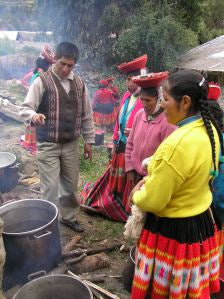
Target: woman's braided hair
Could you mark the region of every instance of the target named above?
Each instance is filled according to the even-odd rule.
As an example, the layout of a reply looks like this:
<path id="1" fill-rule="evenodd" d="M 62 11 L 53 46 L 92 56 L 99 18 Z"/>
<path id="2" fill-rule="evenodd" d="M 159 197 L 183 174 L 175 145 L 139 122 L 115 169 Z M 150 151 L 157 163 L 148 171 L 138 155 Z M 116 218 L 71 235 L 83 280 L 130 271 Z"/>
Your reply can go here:
<path id="1" fill-rule="evenodd" d="M 192 70 L 181 70 L 171 75 L 168 79 L 169 86 L 170 88 L 169 93 L 172 95 L 176 102 L 180 102 L 183 96 L 186 95 L 191 98 L 191 106 L 189 112 L 189 116 L 194 114 L 201 113 L 202 118 L 208 135 L 210 140 L 212 151 L 212 157 L 214 168 L 214 174 L 218 173 L 217 172 L 216 163 L 216 155 L 215 140 L 212 125 L 213 124 L 217 131 L 219 138 L 221 146 L 221 152 L 222 156 L 224 155 L 223 138 L 222 134 L 222 130 L 220 126 L 214 117 L 210 110 L 208 102 L 208 83 L 200 73 Z"/>

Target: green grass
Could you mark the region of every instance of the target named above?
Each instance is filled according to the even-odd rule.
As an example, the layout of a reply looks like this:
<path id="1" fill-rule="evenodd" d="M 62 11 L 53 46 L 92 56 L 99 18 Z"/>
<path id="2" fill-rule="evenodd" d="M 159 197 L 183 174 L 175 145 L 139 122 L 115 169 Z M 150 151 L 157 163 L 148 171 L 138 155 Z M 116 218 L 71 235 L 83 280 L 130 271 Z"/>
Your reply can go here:
<path id="1" fill-rule="evenodd" d="M 95 182 L 97 178 L 99 178 L 103 173 L 104 172 L 109 161 L 108 158 L 107 151 L 106 147 L 100 146 L 94 146 L 92 147 L 93 153 L 93 157 L 92 161 L 88 160 L 84 160 L 83 153 L 83 144 L 84 143 L 80 142 L 80 176 L 81 180 L 83 183 L 88 182 Z"/>

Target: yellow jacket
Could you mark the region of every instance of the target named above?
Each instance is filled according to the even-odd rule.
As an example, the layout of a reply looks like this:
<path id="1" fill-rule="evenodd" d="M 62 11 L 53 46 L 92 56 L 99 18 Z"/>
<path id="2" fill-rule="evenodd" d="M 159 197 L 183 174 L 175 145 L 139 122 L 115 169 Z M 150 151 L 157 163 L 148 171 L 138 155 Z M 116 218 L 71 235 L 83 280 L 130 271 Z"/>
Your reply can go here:
<path id="1" fill-rule="evenodd" d="M 161 217 L 180 218 L 198 215 L 208 209 L 212 201 L 212 195 L 209 186 L 210 173 L 213 168 L 211 144 L 202 119 L 186 124 L 175 131 L 159 146 L 148 166 L 148 175 L 145 183 L 140 190 L 134 193 L 133 200 L 134 204 L 144 211 L 153 213 Z M 214 127 L 213 128 L 216 146 L 216 162 L 218 168 L 218 161 L 220 146 L 218 135 Z"/>

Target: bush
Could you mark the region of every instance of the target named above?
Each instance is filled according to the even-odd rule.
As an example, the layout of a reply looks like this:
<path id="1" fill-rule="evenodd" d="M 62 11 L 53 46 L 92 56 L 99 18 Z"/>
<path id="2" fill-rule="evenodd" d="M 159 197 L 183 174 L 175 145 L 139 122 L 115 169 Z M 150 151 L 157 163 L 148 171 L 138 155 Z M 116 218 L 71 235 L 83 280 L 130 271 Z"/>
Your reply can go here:
<path id="1" fill-rule="evenodd" d="M 119 62 L 128 61 L 146 53 L 148 54 L 148 66 L 151 71 L 173 70 L 175 66 L 177 57 L 184 52 L 197 45 L 197 35 L 192 31 L 174 19 L 171 14 L 158 18 L 157 14 L 151 10 L 146 9 L 142 11 L 131 20 L 130 29 L 123 31 L 115 45 L 115 50 L 117 59 Z"/>

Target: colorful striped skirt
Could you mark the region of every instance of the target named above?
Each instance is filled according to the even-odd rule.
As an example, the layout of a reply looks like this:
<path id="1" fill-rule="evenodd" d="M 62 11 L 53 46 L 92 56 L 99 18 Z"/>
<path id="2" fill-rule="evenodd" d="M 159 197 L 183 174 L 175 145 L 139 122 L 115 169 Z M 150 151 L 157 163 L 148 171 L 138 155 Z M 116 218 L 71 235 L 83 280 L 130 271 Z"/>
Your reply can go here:
<path id="1" fill-rule="evenodd" d="M 158 299 L 209 299 L 211 293 L 215 293 L 219 292 L 220 286 L 219 276 L 224 239 L 224 232 L 219 229 L 209 209 L 205 212 L 197 216 L 185 218 L 159 218 L 154 215 L 149 213 L 139 241 L 136 262 L 135 273 L 132 286 L 131 299 L 141 299 L 145 298 Z"/>
<path id="2" fill-rule="evenodd" d="M 99 104 L 98 103 L 97 108 L 93 109 L 93 115 L 94 123 L 98 126 L 107 126 L 115 124 L 115 122 L 117 118 L 117 108 L 113 106 L 115 105 L 111 103 L 109 104 Z"/>

